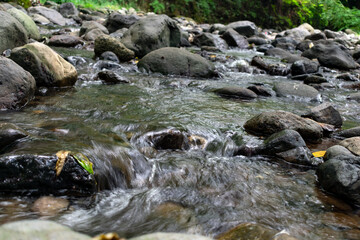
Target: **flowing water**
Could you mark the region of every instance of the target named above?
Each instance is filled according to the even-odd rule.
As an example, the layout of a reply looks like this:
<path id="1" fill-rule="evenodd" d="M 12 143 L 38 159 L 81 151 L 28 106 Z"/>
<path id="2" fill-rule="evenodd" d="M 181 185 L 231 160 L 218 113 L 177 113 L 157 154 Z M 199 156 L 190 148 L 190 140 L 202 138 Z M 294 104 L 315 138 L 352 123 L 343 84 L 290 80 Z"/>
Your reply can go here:
<path id="1" fill-rule="evenodd" d="M 262 140 L 246 133 L 242 127 L 246 120 L 261 112 L 272 110 L 283 110 L 300 114 L 319 104 L 305 99 L 269 97 L 246 101 L 224 99 L 211 92 L 215 88 L 235 85 L 247 87 L 251 84 L 260 83 L 270 90 L 275 82 L 288 81 L 285 77 L 239 73 L 236 69 L 236 61 L 243 59 L 250 60 L 254 52 L 232 50 L 219 55 L 216 65 L 221 77 L 213 79 L 194 79 L 154 74 L 145 74 L 138 71 L 135 64 L 120 64 L 116 72 L 130 80 L 131 84 L 104 85 L 97 81 L 91 81 L 89 77 L 96 73 L 99 63 L 87 58 L 77 66 L 79 73 L 79 80 L 73 88 L 52 90 L 47 96 L 39 97 L 21 111 L 0 112 L 0 121 L 14 123 L 28 131 L 32 135 L 6 150 L 10 154 L 53 154 L 60 150 L 80 151 L 86 154 L 95 164 L 95 171 L 108 178 L 106 189 L 89 198 L 68 198 L 72 204 L 68 211 L 48 218 L 70 226 L 75 230 L 91 235 L 106 232 L 117 232 L 122 236 L 129 237 L 157 231 L 196 233 L 213 237 L 241 223 L 252 222 L 280 231 L 285 230 L 298 239 L 360 239 L 360 212 L 343 202 L 324 193 L 316 186 L 315 169 L 301 167 L 262 157 L 233 157 L 234 149 L 241 144 L 258 145 Z M 168 129 L 175 129 L 207 139 L 206 146 L 193 147 L 185 151 L 153 150 L 146 140 L 147 134 Z M 333 103 L 345 120 L 344 128 L 356 126 L 360 123 L 359 103 L 346 100 L 346 96 L 353 91 L 339 88 L 341 83 L 330 77 L 333 87 L 322 91 L 322 99 Z M 34 197 L 0 197 L 0 223 L 23 219 L 39 218 L 31 209 Z M 326 150 L 324 145 L 313 146 L 312 150 Z M 121 174 L 116 168 L 123 170 Z"/>

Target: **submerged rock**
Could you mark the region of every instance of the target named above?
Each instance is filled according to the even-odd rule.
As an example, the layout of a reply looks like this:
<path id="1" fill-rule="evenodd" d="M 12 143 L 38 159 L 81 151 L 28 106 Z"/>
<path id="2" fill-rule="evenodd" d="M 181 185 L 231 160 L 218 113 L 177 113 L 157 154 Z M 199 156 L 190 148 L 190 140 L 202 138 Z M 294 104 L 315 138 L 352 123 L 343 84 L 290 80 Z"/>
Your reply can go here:
<path id="1" fill-rule="evenodd" d="M 219 95 L 226 98 L 232 98 L 248 100 L 252 99 L 257 98 L 257 94 L 252 91 L 252 90 L 240 87 L 234 86 L 232 87 L 226 87 L 218 89 L 217 88 L 214 92 Z"/>
<path id="2" fill-rule="evenodd" d="M 21 46 L 27 43 L 28 39 L 28 35 L 26 30 L 20 22 L 15 18 L 8 13 L 3 11 L 0 11 L 0 19 L 1 23 L 0 28 L 0 53 L 1 53 L 7 49 L 10 49 Z"/>
<path id="3" fill-rule="evenodd" d="M 38 240 L 61 240 L 65 239 L 80 240 L 91 240 L 92 238 L 83 234 L 72 231 L 71 229 L 62 225 L 51 221 L 43 220 L 21 220 L 23 221 L 18 221 L 4 224 L 0 226 L 0 240 L 32 240 L 35 238 Z"/>
<path id="4" fill-rule="evenodd" d="M 302 117 L 307 117 L 321 123 L 325 123 L 333 125 L 336 127 L 340 128 L 342 125 L 343 121 L 339 112 L 329 103 L 324 103 L 311 109 L 309 113 L 302 115 Z"/>
<path id="5" fill-rule="evenodd" d="M 165 130 L 163 131 L 150 133 L 146 135 L 146 138 L 148 142 L 149 142 L 151 146 L 158 150 L 186 150 L 190 148 L 188 137 L 183 133 L 180 131 L 171 129 L 169 130 Z"/>
<path id="6" fill-rule="evenodd" d="M 221 240 L 232 240 L 239 239 L 250 240 L 261 239 L 265 240 L 270 239 L 268 240 L 273 239 L 277 232 L 275 230 L 269 229 L 257 224 L 253 223 L 243 223 L 239 225 L 228 231 L 217 236 L 216 239 Z"/>
<path id="7" fill-rule="evenodd" d="M 299 116 L 289 112 L 281 111 L 274 111 L 272 112 L 265 112 L 255 116 L 246 122 L 244 125 L 245 130 L 250 133 L 254 134 L 258 136 L 267 136 L 281 131 L 287 129 L 295 130 L 303 137 L 305 141 L 314 142 L 320 141 L 323 135 L 323 130 L 319 124 L 312 120 L 303 118 Z"/>
<path id="8" fill-rule="evenodd" d="M 181 32 L 175 20 L 172 19 L 165 15 L 156 15 L 154 16 L 148 16 L 138 21 L 130 27 L 128 31 L 124 35 L 121 41 L 123 42 L 125 46 L 135 52 L 136 57 L 142 57 L 154 50 L 161 48 L 168 47 L 176 47 L 180 45 L 181 36 Z"/>
<path id="9" fill-rule="evenodd" d="M 27 133 L 22 129 L 15 125 L 10 123 L 1 123 L 0 126 L 0 150 L 4 148 L 18 140 L 24 138 L 28 136 L 28 133 Z"/>
<path id="10" fill-rule="evenodd" d="M 18 194 L 22 193 L 33 194 L 53 194 L 57 195 L 62 194 L 89 195 L 95 193 L 97 188 L 95 178 L 80 166 L 72 157 L 68 157 L 60 175 L 56 176 L 55 168 L 57 160 L 56 156 L 18 155 L 14 156 L 4 156 L 0 158 L 0 189 L 3 193 L 12 194 Z"/>
<path id="11" fill-rule="evenodd" d="M 213 64 L 207 60 L 200 56 L 189 52 L 183 49 L 166 47 L 156 50 L 148 54 L 139 61 L 138 65 L 139 69 L 144 69 L 150 72 L 158 72 L 164 74 L 184 75 L 191 77 L 211 77 L 215 75 L 215 68 Z"/>
<path id="12" fill-rule="evenodd" d="M 319 100 L 320 96 L 320 93 L 314 88 L 308 85 L 300 83 L 288 82 L 279 82 L 274 85 L 274 92 L 275 90 L 277 96 L 280 97 L 296 97 L 307 98 L 313 100 Z"/>
<path id="13" fill-rule="evenodd" d="M 14 109 L 18 109 L 26 105 L 29 101 L 33 99 L 36 86 L 35 79 L 30 73 L 26 71 L 13 61 L 10 59 L 0 56 L 0 110 Z"/>
<path id="14" fill-rule="evenodd" d="M 59 213 L 68 209 L 69 205 L 70 204 L 68 200 L 61 198 L 57 198 L 49 196 L 43 196 L 45 197 L 41 197 L 35 201 L 31 209 L 32 211 L 37 213 L 42 216 L 54 216 Z"/>
<path id="15" fill-rule="evenodd" d="M 32 74 L 36 80 L 37 87 L 44 86 L 53 87 L 72 86 L 76 82 L 77 78 L 77 72 L 74 66 L 69 63 L 58 54 L 50 48 L 43 44 L 38 42 L 34 42 L 18 48 L 13 49 L 10 58 Z"/>
<path id="16" fill-rule="evenodd" d="M 113 37 L 107 35 L 103 35 L 98 37 L 97 37 L 95 41 L 94 51 L 96 56 L 100 56 L 103 53 L 107 51 L 111 51 L 111 52 L 115 53 L 119 60 L 119 61 L 126 62 L 124 61 L 129 61 L 135 57 L 135 56 L 133 51 L 129 49 L 117 39 Z"/>

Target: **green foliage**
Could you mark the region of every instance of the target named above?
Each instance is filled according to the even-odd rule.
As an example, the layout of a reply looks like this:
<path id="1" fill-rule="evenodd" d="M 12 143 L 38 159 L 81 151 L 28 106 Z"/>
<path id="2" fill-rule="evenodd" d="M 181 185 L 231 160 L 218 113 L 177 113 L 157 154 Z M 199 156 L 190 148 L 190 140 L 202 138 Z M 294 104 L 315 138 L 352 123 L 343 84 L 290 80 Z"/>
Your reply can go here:
<path id="1" fill-rule="evenodd" d="M 150 6 L 154 9 L 152 10 L 156 13 L 163 13 L 165 9 L 165 5 L 157 0 L 153 0 L 150 4 Z"/>
<path id="2" fill-rule="evenodd" d="M 25 8 L 26 9 L 30 7 L 32 6 L 30 5 L 32 5 L 30 0 L 17 0 L 17 4 Z"/>

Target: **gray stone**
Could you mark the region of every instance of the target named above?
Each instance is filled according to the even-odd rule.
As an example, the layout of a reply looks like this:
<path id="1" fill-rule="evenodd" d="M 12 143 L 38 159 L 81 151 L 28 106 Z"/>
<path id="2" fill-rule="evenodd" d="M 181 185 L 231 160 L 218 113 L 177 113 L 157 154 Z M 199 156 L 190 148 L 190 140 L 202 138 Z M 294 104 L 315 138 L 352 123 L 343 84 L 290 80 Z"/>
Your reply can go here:
<path id="1" fill-rule="evenodd" d="M 114 53 L 110 51 L 107 51 L 105 52 L 100 55 L 100 59 L 105 60 L 112 61 L 118 63 L 119 63 L 119 60 L 115 53 Z"/>
<path id="2" fill-rule="evenodd" d="M 226 30 L 222 36 L 222 38 L 226 41 L 228 45 L 233 47 L 237 47 L 241 49 L 245 49 L 249 48 L 249 43 L 244 36 L 241 35 L 233 29 L 231 28 L 230 28 Z"/>
<path id="3" fill-rule="evenodd" d="M 45 25 L 52 23 L 49 21 L 51 20 L 49 20 L 45 17 L 39 14 L 32 14 L 31 16 L 34 22 L 38 24 Z"/>
<path id="4" fill-rule="evenodd" d="M 129 239 L 130 240 L 212 240 L 212 238 L 204 237 L 204 236 L 188 234 L 180 233 L 162 233 L 158 232 L 160 233 L 153 233 Z"/>
<path id="5" fill-rule="evenodd" d="M 34 42 L 23 46 L 18 48 L 13 49 L 10 58 L 21 66 L 26 70 L 30 72 L 32 76 L 36 79 L 36 83 L 37 87 L 44 86 L 52 87 L 57 86 L 59 87 L 64 86 L 71 86 L 76 82 L 77 78 L 77 72 L 74 66 L 73 66 L 54 51 L 49 47 L 43 44 L 38 42 Z"/>
<path id="6" fill-rule="evenodd" d="M 95 21 L 84 21 L 80 29 L 79 36 L 82 36 L 86 34 L 92 30 L 94 29 L 98 29 L 104 33 L 105 34 L 109 34 L 108 29 L 107 31 L 106 27 L 99 23 Z"/>
<path id="7" fill-rule="evenodd" d="M 129 80 L 110 70 L 102 70 L 104 71 L 100 71 L 97 75 L 97 77 L 105 83 L 108 84 L 114 84 L 125 83 L 129 83 Z"/>
<path id="8" fill-rule="evenodd" d="M 291 67 L 291 72 L 293 76 L 297 75 L 301 75 L 305 74 L 314 73 L 318 72 L 319 66 L 319 65 L 317 62 L 309 60 L 300 60 L 294 62 Z"/>
<path id="9" fill-rule="evenodd" d="M 97 28 L 93 29 L 89 30 L 91 31 L 86 32 L 86 33 L 83 37 L 85 40 L 90 41 L 95 41 L 97 37 L 104 35 L 106 35 L 101 29 Z"/>
<path id="10" fill-rule="evenodd" d="M 269 97 L 272 96 L 271 92 L 269 90 L 262 86 L 252 85 L 254 86 L 250 86 L 247 88 L 255 93 L 259 96 Z"/>
<path id="11" fill-rule="evenodd" d="M 12 144 L 16 141 L 23 138 L 27 137 L 29 135 L 24 130 L 13 124 L 9 123 L 1 123 L 0 126 L 0 149 L 2 149 Z"/>
<path id="12" fill-rule="evenodd" d="M 253 22 L 247 21 L 236 21 L 238 22 L 233 22 L 229 24 L 225 27 L 230 28 L 232 28 L 233 29 L 241 35 L 248 37 L 250 37 L 258 34 L 258 30 L 256 26 Z"/>
<path id="13" fill-rule="evenodd" d="M 205 46 L 215 47 L 219 49 L 226 49 L 228 46 L 226 42 L 217 35 L 214 35 L 210 33 L 202 33 L 196 36 L 195 37 L 193 43 L 200 47 Z"/>
<path id="14" fill-rule="evenodd" d="M 274 92 L 275 90 L 277 96 L 280 97 L 296 97 L 307 98 L 313 100 L 318 100 L 320 96 L 320 93 L 314 88 L 305 84 L 300 83 L 288 82 L 279 82 L 274 85 Z"/>
<path id="15" fill-rule="evenodd" d="M 311 166 L 312 165 L 317 165 L 317 163 L 315 162 L 313 163 L 311 157 L 312 159 L 312 154 L 309 148 L 305 147 L 297 147 L 293 149 L 292 149 L 282 152 L 276 154 L 276 156 L 277 156 L 283 159 L 288 162 L 298 164 Z"/>
<path id="16" fill-rule="evenodd" d="M 66 3 L 62 3 L 59 7 L 59 10 L 60 14 L 66 18 L 75 17 L 79 15 L 79 12 L 76 7 L 72 2 L 64 2 Z"/>
<path id="17" fill-rule="evenodd" d="M 141 19 L 136 15 L 123 15 L 115 11 L 111 13 L 108 18 L 105 25 L 111 34 L 112 33 L 120 29 L 124 28 L 128 28 L 135 23 Z"/>
<path id="18" fill-rule="evenodd" d="M 53 35 L 49 40 L 49 44 L 50 46 L 65 47 L 75 47 L 75 46 L 83 43 L 82 39 L 79 37 L 74 36 L 70 35 Z"/>
<path id="19" fill-rule="evenodd" d="M 226 87 L 218 89 L 217 88 L 214 92 L 219 95 L 226 98 L 232 98 L 248 100 L 252 99 L 257 98 L 257 94 L 256 94 L 252 91 L 248 89 L 236 86 L 232 86 L 234 87 Z"/>
<path id="20" fill-rule="evenodd" d="M 324 103 L 311 109 L 309 113 L 303 115 L 303 117 L 308 117 L 316 121 L 321 123 L 325 123 L 333 125 L 336 127 L 340 128 L 342 125 L 343 121 L 339 112 L 329 103 Z"/>
<path id="21" fill-rule="evenodd" d="M 157 49 L 167 47 L 176 47 L 180 45 L 181 36 L 181 32 L 175 21 L 165 15 L 158 15 L 154 16 L 148 16 L 141 19 L 130 27 L 128 31 L 123 35 L 122 41 L 126 47 L 134 51 L 137 57 L 142 57 L 151 52 Z"/>
<path id="22" fill-rule="evenodd" d="M 111 51 L 111 52 L 115 53 L 119 60 L 123 62 L 128 61 L 134 58 L 135 57 L 134 52 L 126 47 L 121 41 L 116 38 L 107 35 L 103 35 L 96 38 L 94 48 L 95 56 L 99 56 L 103 53 L 107 51 Z"/>
<path id="23" fill-rule="evenodd" d="M 281 111 L 275 111 L 271 112 L 265 112 L 255 116 L 246 122 L 244 125 L 245 130 L 250 133 L 254 134 L 258 136 L 268 136 L 286 129 L 296 130 L 302 137 L 306 141 L 314 142 L 318 142 L 322 138 L 323 134 L 323 130 L 319 124 L 312 120 L 303 118 L 299 116 L 289 112 Z"/>
<path id="24" fill-rule="evenodd" d="M 305 39 L 306 39 L 310 40 L 315 41 L 323 39 L 326 39 L 327 38 L 325 34 L 321 32 L 319 33 L 314 33 L 305 37 Z"/>
<path id="25" fill-rule="evenodd" d="M 327 79 L 321 76 L 313 75 L 308 75 L 304 80 L 304 84 L 309 84 L 307 85 L 316 84 L 326 83 L 328 82 Z"/>
<path id="26" fill-rule="evenodd" d="M 338 145 L 334 145 L 326 150 L 326 152 L 324 156 L 324 160 L 327 160 L 338 157 L 339 156 L 344 156 L 355 157 L 355 155 L 351 153 L 348 149 L 342 146 Z"/>
<path id="27" fill-rule="evenodd" d="M 0 110 L 14 109 L 18 109 L 26 105 L 29 101 L 33 99 L 36 86 L 35 80 L 31 74 L 26 71 L 13 61 L 7 58 L 0 56 Z"/>
<path id="28" fill-rule="evenodd" d="M 215 75 L 214 71 L 215 69 L 213 64 L 207 60 L 198 55 L 189 52 L 183 49 L 175 48 L 171 48 L 162 48 L 154 51 L 148 54 L 139 61 L 138 65 L 139 69 L 144 69 L 150 72 L 158 72 L 163 74 L 167 74 L 182 75 L 193 77 L 211 77 Z"/>
<path id="29" fill-rule="evenodd" d="M 189 149 L 189 141 L 186 135 L 180 131 L 179 130 L 169 129 L 170 130 L 165 130 L 157 132 L 153 132 L 146 134 L 145 138 L 149 143 L 151 146 L 158 150 L 185 150 Z"/>
<path id="30" fill-rule="evenodd" d="M 344 147 L 348 149 L 349 151 L 358 156 L 360 156 L 360 137 L 351 137 L 353 138 L 348 138 L 340 142 L 339 145 Z"/>
<path id="31" fill-rule="evenodd" d="M 310 35 L 309 31 L 301 27 L 297 27 L 297 28 L 290 29 L 285 31 L 284 35 L 288 37 L 292 38 L 296 40 L 301 41 L 307 36 Z"/>
<path id="32" fill-rule="evenodd" d="M 40 40 L 40 34 L 38 29 L 34 21 L 25 13 L 20 10 L 16 9 L 17 8 L 13 8 L 6 11 L 15 18 L 23 25 L 27 32 L 28 36 L 28 37 L 32 38 L 36 40 Z"/>
<path id="33" fill-rule="evenodd" d="M 272 49 L 268 49 L 265 53 L 265 55 L 270 56 L 275 56 L 280 58 L 284 60 L 289 63 L 293 63 L 299 60 L 301 60 L 305 59 L 300 56 L 295 54 L 293 54 L 283 49 L 279 48 L 270 48 Z"/>
<path id="34" fill-rule="evenodd" d="M 8 13 L 3 11 L 0 11 L 0 18 L 1 22 L 0 29 L 0 53 L 1 53 L 7 49 L 11 49 L 16 47 L 21 46 L 27 43 L 28 35 L 26 30 L 20 22 L 15 18 Z"/>
<path id="35" fill-rule="evenodd" d="M 255 37 L 251 37 L 247 39 L 247 40 L 249 44 L 261 45 L 268 44 L 269 42 L 269 41 L 263 38 L 254 36 Z"/>
<path id="36" fill-rule="evenodd" d="M 360 137 L 360 126 L 358 127 L 356 127 L 344 130 L 338 133 L 338 136 L 346 138 L 356 137 Z"/>
<path id="37" fill-rule="evenodd" d="M 63 26 L 67 25 L 68 21 L 68 20 L 63 17 L 59 12 L 53 9 L 48 8 L 40 6 L 35 6 L 37 7 L 31 7 L 28 9 L 29 13 L 34 14 L 39 14 L 45 17 L 53 23 L 58 25 Z"/>
<path id="38" fill-rule="evenodd" d="M 5 224 L 0 226 L 0 240 L 34 240 L 36 237 L 36 240 L 61 240 L 65 239 L 80 240 L 91 240 L 92 238 L 83 234 L 78 233 L 74 232 L 69 228 L 54 222 L 45 220 L 23 220 Z"/>

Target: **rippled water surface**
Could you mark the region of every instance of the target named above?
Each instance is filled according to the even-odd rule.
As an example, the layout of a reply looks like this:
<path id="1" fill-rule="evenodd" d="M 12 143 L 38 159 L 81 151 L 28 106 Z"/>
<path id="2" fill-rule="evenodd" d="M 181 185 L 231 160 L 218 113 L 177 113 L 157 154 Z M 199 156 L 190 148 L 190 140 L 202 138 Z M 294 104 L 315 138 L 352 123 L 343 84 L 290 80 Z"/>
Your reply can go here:
<path id="1" fill-rule="evenodd" d="M 258 113 L 271 110 L 286 110 L 300 115 L 319 103 L 303 99 L 269 97 L 246 102 L 220 98 L 211 91 L 220 87 L 237 85 L 246 87 L 254 83 L 260 83 L 270 90 L 275 82 L 290 81 L 283 77 L 274 77 L 266 75 L 253 75 L 236 72 L 236 60 L 246 59 L 250 60 L 254 53 L 233 50 L 219 55 L 220 59 L 226 59 L 225 54 L 231 57 L 224 62 L 215 63 L 221 77 L 213 79 L 193 79 L 140 73 L 134 64 L 122 64 L 116 72 L 130 80 L 131 84 L 103 85 L 95 81 L 79 80 L 73 88 L 53 90 L 48 96 L 39 97 L 24 109 L 16 112 L 0 112 L 0 122 L 13 122 L 28 131 L 32 136 L 7 149 L 8 154 L 53 154 L 62 149 L 85 152 L 95 164 L 95 170 L 108 176 L 110 184 L 109 189 L 88 198 L 69 198 L 71 206 L 67 212 L 49 218 L 70 226 L 74 229 L 91 235 L 113 231 L 127 237 L 158 231 L 171 231 L 197 233 L 213 237 L 241 223 L 254 222 L 279 231 L 283 230 L 300 239 L 360 239 L 360 215 L 358 211 L 340 200 L 325 194 L 316 186 L 315 170 L 287 164 L 283 162 L 259 157 L 232 157 L 235 147 L 243 143 L 257 145 L 263 140 L 245 133 L 242 127 L 245 121 Z M 187 151 L 156 151 L 150 148 L 144 139 L 145 134 L 166 129 L 175 129 L 205 138 L 207 142 L 205 148 L 194 147 Z M 333 103 L 345 120 L 344 127 L 348 128 L 360 124 L 359 103 L 346 100 L 346 96 L 353 91 L 340 88 L 341 83 L 330 77 L 330 82 L 335 87 L 321 91 L 323 100 Z M 39 218 L 31 209 L 34 197 L 1 197 L 0 202 L 0 223 L 27 218 Z M 86 62 L 78 67 L 80 77 L 96 74 L 96 63 L 88 58 Z M 118 166 L 127 173 L 123 176 L 116 173 L 113 166 Z M 312 150 L 323 150 L 321 145 Z"/>

